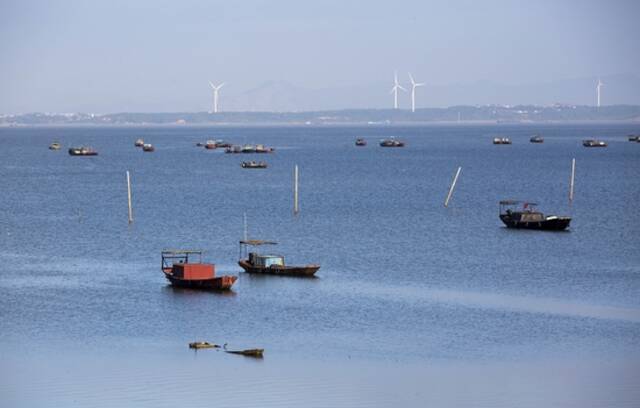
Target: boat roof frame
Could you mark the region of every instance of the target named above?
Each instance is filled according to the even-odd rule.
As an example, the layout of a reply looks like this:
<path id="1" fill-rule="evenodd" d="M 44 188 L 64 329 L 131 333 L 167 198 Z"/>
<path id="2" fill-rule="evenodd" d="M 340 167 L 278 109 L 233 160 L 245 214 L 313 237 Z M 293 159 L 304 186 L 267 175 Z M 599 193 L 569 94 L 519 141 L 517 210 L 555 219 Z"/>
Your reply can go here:
<path id="1" fill-rule="evenodd" d="M 252 239 L 249 239 L 245 240 L 240 240 L 239 243 L 241 245 L 251 246 L 272 245 L 277 245 L 277 241 L 264 240 Z"/>
<path id="2" fill-rule="evenodd" d="M 537 206 L 538 204 L 534 202 L 527 201 L 521 200 L 502 200 L 498 203 L 501 205 L 511 205 L 526 204 L 529 206 Z"/>

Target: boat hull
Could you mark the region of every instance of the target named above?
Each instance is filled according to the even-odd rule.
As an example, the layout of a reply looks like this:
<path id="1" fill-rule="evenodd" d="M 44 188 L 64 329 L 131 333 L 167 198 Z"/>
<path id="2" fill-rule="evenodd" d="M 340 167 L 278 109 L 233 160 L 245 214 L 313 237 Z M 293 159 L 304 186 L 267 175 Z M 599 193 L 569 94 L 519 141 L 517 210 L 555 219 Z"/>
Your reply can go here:
<path id="1" fill-rule="evenodd" d="M 256 266 L 251 264 L 246 260 L 242 260 L 237 263 L 248 273 L 290 276 L 308 277 L 312 277 L 319 269 L 321 265 L 286 266 L 276 265 L 268 266 L 270 267 Z"/>
<path id="2" fill-rule="evenodd" d="M 173 275 L 170 270 L 163 270 L 166 278 L 172 285 L 178 287 L 202 290 L 212 290 L 219 291 L 230 290 L 233 285 L 237 280 L 237 276 L 223 276 L 205 279 L 185 279 L 179 278 Z"/>
<path id="3" fill-rule="evenodd" d="M 537 230 L 558 231 L 562 231 L 569 227 L 571 221 L 571 217 L 554 217 L 538 221 L 520 221 L 514 219 L 508 215 L 503 214 L 499 217 L 508 228 Z"/>

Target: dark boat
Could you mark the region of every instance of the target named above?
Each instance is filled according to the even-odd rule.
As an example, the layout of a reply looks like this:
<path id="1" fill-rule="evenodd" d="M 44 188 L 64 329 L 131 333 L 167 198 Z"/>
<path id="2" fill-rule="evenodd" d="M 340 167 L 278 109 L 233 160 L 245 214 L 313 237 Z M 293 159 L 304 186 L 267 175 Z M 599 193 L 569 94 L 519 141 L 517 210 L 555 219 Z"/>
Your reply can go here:
<path id="1" fill-rule="evenodd" d="M 511 200 L 504 200 L 500 202 L 500 211 L 499 215 L 501 220 L 508 228 L 531 229 L 539 230 L 562 231 L 569 227 L 572 217 L 551 215 L 546 216 L 535 209 L 537 204 L 533 203 Z"/>
<path id="2" fill-rule="evenodd" d="M 367 141 L 365 139 L 359 138 L 357 140 L 356 138 L 355 145 L 358 146 L 365 146 L 367 145 Z"/>
<path id="3" fill-rule="evenodd" d="M 277 243 L 272 241 L 254 240 L 242 240 L 240 243 L 240 256 L 239 265 L 248 273 L 294 276 L 305 277 L 312 277 L 319 269 L 321 265 L 313 264 L 297 266 L 286 265 L 283 256 L 279 255 L 265 254 L 259 254 L 255 252 L 249 252 L 247 247 L 253 247 L 269 245 L 276 245 Z"/>
<path id="4" fill-rule="evenodd" d="M 493 144 L 502 145 L 508 145 L 512 144 L 511 140 L 509 138 L 503 137 L 495 137 L 493 140 Z"/>
<path id="5" fill-rule="evenodd" d="M 137 147 L 143 147 L 144 143 L 144 140 L 141 138 L 140 138 L 136 140 L 134 144 Z"/>
<path id="6" fill-rule="evenodd" d="M 258 162 L 254 161 L 244 161 L 240 164 L 242 168 L 255 169 L 262 169 L 267 168 L 267 163 L 263 161 Z"/>
<path id="7" fill-rule="evenodd" d="M 405 143 L 402 141 L 396 140 L 392 138 L 390 139 L 385 139 L 380 142 L 380 146 L 383 147 L 404 147 Z"/>
<path id="8" fill-rule="evenodd" d="M 50 144 L 49 147 L 50 150 L 60 150 L 61 148 L 61 144 L 58 142 L 54 142 Z"/>
<path id="9" fill-rule="evenodd" d="M 629 135 L 628 137 L 628 141 L 633 142 L 640 142 L 640 135 Z"/>
<path id="10" fill-rule="evenodd" d="M 538 135 L 535 135 L 530 138 L 530 143 L 544 143 L 544 139 L 542 136 Z"/>
<path id="11" fill-rule="evenodd" d="M 194 289 L 207 290 L 229 290 L 238 278 L 235 276 L 215 276 L 215 265 L 201 262 L 202 258 L 202 251 L 184 250 L 168 250 L 162 252 L 162 263 L 161 268 L 167 280 L 174 286 Z M 189 257 L 197 257 L 197 262 L 189 262 Z"/>
<path id="12" fill-rule="evenodd" d="M 81 146 L 83 147 L 70 147 L 68 151 L 70 156 L 94 156 L 98 155 L 98 152 L 89 147 Z"/>
<path id="13" fill-rule="evenodd" d="M 205 148 L 211 150 L 218 148 L 216 142 L 212 140 L 208 140 L 204 145 Z"/>
<path id="14" fill-rule="evenodd" d="M 607 143 L 606 142 L 593 139 L 583 140 L 583 146 L 586 147 L 607 147 Z"/>
<path id="15" fill-rule="evenodd" d="M 264 349 L 256 349 L 236 350 L 225 350 L 226 353 L 241 355 L 249 357 L 257 358 L 261 359 L 262 357 L 263 359 Z"/>
<path id="16" fill-rule="evenodd" d="M 154 152 L 155 150 L 154 146 L 151 144 L 145 143 L 142 147 L 143 151 L 146 152 Z"/>

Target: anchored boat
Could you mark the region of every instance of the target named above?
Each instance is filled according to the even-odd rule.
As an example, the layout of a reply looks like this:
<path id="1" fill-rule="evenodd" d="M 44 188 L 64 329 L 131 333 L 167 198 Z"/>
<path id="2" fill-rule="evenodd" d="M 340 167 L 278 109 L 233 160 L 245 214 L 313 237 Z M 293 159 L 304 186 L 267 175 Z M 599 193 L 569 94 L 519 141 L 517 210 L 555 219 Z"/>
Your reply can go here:
<path id="1" fill-rule="evenodd" d="M 508 145 L 512 144 L 511 140 L 509 138 L 503 137 L 495 137 L 493 140 L 493 144 L 501 145 L 502 144 Z"/>
<path id="2" fill-rule="evenodd" d="M 405 143 L 402 141 L 397 140 L 392 138 L 388 139 L 381 140 L 380 145 L 382 147 L 404 147 Z"/>
<path id="3" fill-rule="evenodd" d="M 565 216 L 547 215 L 546 217 L 543 213 L 536 210 L 537 203 L 524 202 L 515 200 L 504 200 L 500 202 L 500 211 L 499 216 L 503 223 L 509 228 L 515 228 L 560 231 L 565 230 L 569 225 L 571 221 L 571 217 Z"/>
<path id="4" fill-rule="evenodd" d="M 607 147 L 607 143 L 603 141 L 593 139 L 583 140 L 583 146 L 586 147 Z"/>
<path id="5" fill-rule="evenodd" d="M 542 136 L 538 135 L 535 135 L 530 138 L 530 143 L 544 143 L 544 139 Z"/>
<path id="6" fill-rule="evenodd" d="M 140 138 L 136 140 L 134 144 L 135 144 L 136 147 L 143 147 L 144 145 L 144 140 L 141 138 Z"/>
<path id="7" fill-rule="evenodd" d="M 98 155 L 98 152 L 94 150 L 90 147 L 80 146 L 82 147 L 70 147 L 68 151 L 70 156 L 94 156 Z"/>
<path id="8" fill-rule="evenodd" d="M 151 144 L 145 143 L 142 148 L 144 152 L 154 152 L 155 150 L 154 146 Z"/>
<path id="9" fill-rule="evenodd" d="M 267 168 L 267 163 L 263 161 L 258 162 L 256 161 L 244 161 L 240 164 L 242 168 L 253 169 L 262 169 Z"/>
<path id="10" fill-rule="evenodd" d="M 60 150 L 61 148 L 61 144 L 58 142 L 54 142 L 50 144 L 49 147 L 50 150 Z"/>
<path id="11" fill-rule="evenodd" d="M 181 287 L 204 290 L 229 290 L 238 278 L 235 276 L 230 276 L 226 275 L 217 277 L 215 275 L 215 265 L 206 263 L 202 263 L 202 251 L 196 250 L 167 250 L 161 252 L 162 260 L 161 268 L 167 280 L 174 286 Z M 196 262 L 190 262 L 190 259 L 196 258 Z"/>
<path id="12" fill-rule="evenodd" d="M 240 240 L 240 256 L 239 265 L 248 273 L 294 276 L 307 277 L 312 277 L 319 269 L 321 265 L 311 264 L 298 266 L 286 265 L 283 256 L 271 254 L 259 254 L 256 252 L 247 250 L 250 247 L 255 247 L 271 245 L 276 245 L 277 243 L 273 241 L 255 240 Z"/>
<path id="13" fill-rule="evenodd" d="M 357 140 L 356 138 L 355 145 L 358 146 L 365 146 L 367 145 L 367 141 L 366 140 L 362 138 L 358 138 Z"/>

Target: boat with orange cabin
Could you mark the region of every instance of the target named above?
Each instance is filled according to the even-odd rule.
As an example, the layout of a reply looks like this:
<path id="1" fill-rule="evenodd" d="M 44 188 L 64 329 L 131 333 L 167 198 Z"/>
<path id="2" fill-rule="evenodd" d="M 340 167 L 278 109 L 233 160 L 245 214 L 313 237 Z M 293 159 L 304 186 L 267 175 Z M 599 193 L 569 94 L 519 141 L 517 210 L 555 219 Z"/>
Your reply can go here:
<path id="1" fill-rule="evenodd" d="M 173 286 L 180 287 L 203 290 L 229 290 L 236 281 L 238 277 L 229 275 L 215 276 L 215 264 L 202 263 L 202 255 L 203 251 L 197 250 L 166 250 L 161 253 L 162 261 L 161 268 L 166 278 Z"/>

